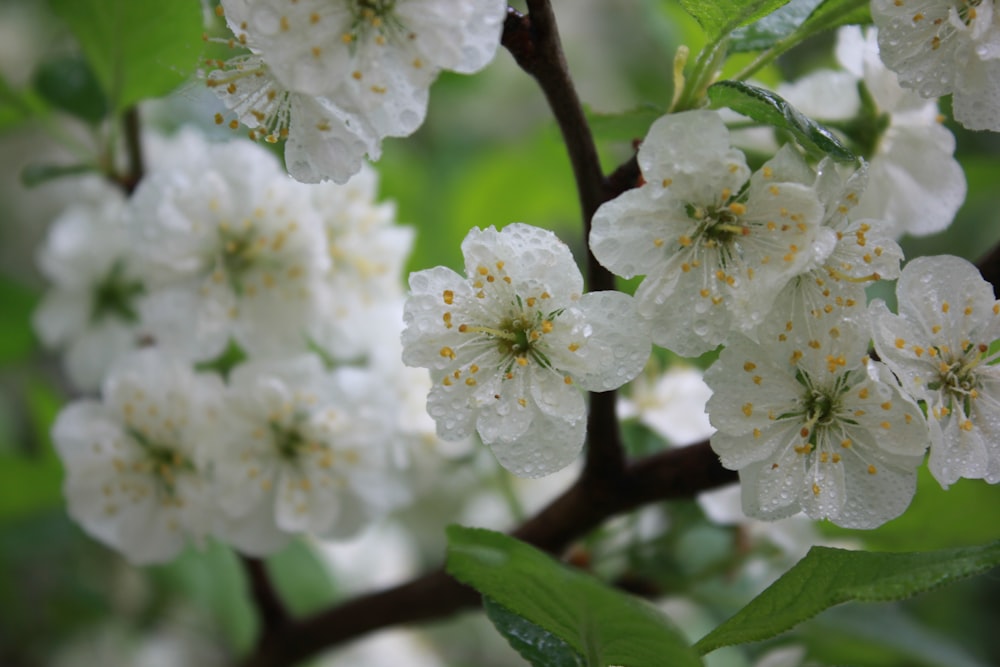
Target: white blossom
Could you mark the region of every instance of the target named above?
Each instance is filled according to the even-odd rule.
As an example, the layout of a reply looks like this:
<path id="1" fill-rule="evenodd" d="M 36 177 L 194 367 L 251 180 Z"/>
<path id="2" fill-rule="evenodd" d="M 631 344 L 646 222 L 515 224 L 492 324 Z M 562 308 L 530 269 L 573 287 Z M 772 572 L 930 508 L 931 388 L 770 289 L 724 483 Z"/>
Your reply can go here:
<path id="1" fill-rule="evenodd" d="M 426 108 L 427 90 L 441 68 L 470 74 L 488 64 L 497 49 L 506 5 L 498 0 L 475 1 L 409 0 L 344 1 L 304 0 L 292 3 L 282 0 L 222 0 L 228 22 L 240 38 L 256 46 L 282 84 L 290 90 L 316 96 L 337 95 L 337 104 L 348 110 L 370 112 L 378 110 L 383 124 L 382 135 L 410 135 L 422 122 Z"/>
<path id="2" fill-rule="evenodd" d="M 216 530 L 220 537 L 243 551 L 258 556 L 280 549 L 290 534 L 305 533 L 326 537 L 344 537 L 354 534 L 368 522 L 402 500 L 390 457 L 393 421 L 377 378 L 364 370 L 349 367 L 328 373 L 315 355 L 280 360 L 248 362 L 237 367 L 230 375 L 224 415 L 205 453 L 214 470 L 218 501 L 224 515 Z"/>
<path id="3" fill-rule="evenodd" d="M 742 153 L 730 147 L 728 133 L 717 112 L 695 111 L 665 116 L 654 123 L 639 150 L 638 160 L 646 184 L 602 205 L 595 215 L 589 243 L 596 258 L 613 273 L 627 278 L 637 275 L 646 275 L 635 294 L 638 313 L 652 324 L 653 342 L 686 356 L 701 354 L 726 341 L 732 330 L 750 330 L 764 319 L 779 289 L 811 261 L 830 248 L 815 243 L 823 209 L 814 191 L 795 175 L 783 174 L 780 165 L 767 164 L 746 183 L 751 174 Z"/>
<path id="4" fill-rule="evenodd" d="M 936 100 L 923 98 L 901 87 L 895 73 L 887 69 L 880 60 L 875 29 L 870 29 L 863 34 L 858 26 L 844 26 L 838 32 L 836 57 L 846 71 L 819 70 L 793 83 L 779 86 L 777 92 L 802 112 L 842 129 L 868 160 L 868 186 L 860 195 L 854 215 L 858 219 L 885 220 L 889 226 L 889 235 L 896 238 L 905 233 L 920 236 L 936 233 L 948 227 L 965 199 L 966 183 L 963 170 L 954 158 L 955 138 L 942 123 Z M 859 93 L 859 85 L 863 86 L 865 100 Z"/>
<path id="5" fill-rule="evenodd" d="M 222 397 L 222 386 L 217 377 L 193 374 L 189 365 L 153 349 L 142 349 L 116 362 L 102 386 L 102 401 L 87 400 L 74 402 L 61 411 L 52 429 L 53 440 L 66 469 L 65 492 L 70 516 L 93 536 L 124 554 L 130 561 L 141 564 L 170 561 L 189 540 L 198 540 L 210 531 L 213 514 L 209 482 L 197 460 L 196 449 L 216 414 Z"/>
<path id="6" fill-rule="evenodd" d="M 196 360 L 209 360 L 220 354 L 232 339 L 251 355 L 279 356 L 304 350 L 308 326 L 319 315 L 315 284 L 328 268 L 324 231 L 301 186 L 288 178 L 265 150 L 245 140 L 206 147 L 203 157 L 187 164 L 150 173 L 134 193 L 128 209 L 132 245 L 146 277 L 149 293 L 142 305 L 141 319 L 158 344 Z"/>
<path id="7" fill-rule="evenodd" d="M 285 162 L 288 173 L 301 182 L 314 183 L 329 179 L 342 184 L 361 168 L 365 154 L 374 161 L 381 156 L 381 141 L 373 127 L 355 114 L 346 112 L 325 98 L 289 91 L 278 82 L 267 65 L 259 56 L 251 55 L 213 63 L 218 67 L 207 75 L 207 85 L 236 116 L 229 124 L 235 130 L 241 123 L 250 128 L 249 138 L 270 143 L 285 142 Z M 220 113 L 215 115 L 215 123 L 222 125 L 226 118 Z"/>
<path id="8" fill-rule="evenodd" d="M 950 256 L 919 257 L 906 265 L 897 285 L 898 315 L 892 314 L 881 300 L 871 304 L 874 344 L 879 355 L 900 379 L 905 390 L 926 403 L 931 439 L 929 469 L 944 488 L 961 478 L 983 478 L 992 483 L 1000 482 L 1000 367 L 996 366 L 997 355 L 993 344 L 1000 336 L 1000 302 L 995 299 L 991 285 L 983 280 L 976 268 L 961 258 Z"/>
<path id="9" fill-rule="evenodd" d="M 871 6 L 872 18 L 879 31 L 879 45 L 882 59 L 889 68 L 897 73 L 902 86 L 917 91 L 922 97 L 936 97 L 953 93 L 953 112 L 956 120 L 972 130 L 1000 130 L 1000 20 L 993 0 L 873 0 Z"/>
<path id="10" fill-rule="evenodd" d="M 867 357 L 867 332 L 850 320 L 844 320 L 818 338 L 810 339 L 794 329 L 783 341 L 767 336 L 763 345 L 739 336 L 732 340 L 705 376 L 714 393 L 707 405 L 711 421 L 718 430 L 710 442 L 725 467 L 740 471 L 744 513 L 750 517 L 774 521 L 802 510 L 812 519 L 828 519 L 843 527 L 872 528 L 902 513 L 915 493 L 916 472 L 927 446 L 927 426 L 917 405 L 903 394 L 887 369 Z"/>
<path id="11" fill-rule="evenodd" d="M 49 347 L 65 349 L 64 364 L 70 379 L 81 390 L 96 390 L 113 362 L 124 353 L 135 348 L 139 334 L 138 310 L 144 287 L 129 252 L 123 214 L 125 203 L 119 190 L 107 184 L 87 193 L 62 213 L 52 224 L 38 253 L 38 265 L 41 272 L 52 284 L 34 314 L 34 326 L 42 341 Z"/>
<path id="12" fill-rule="evenodd" d="M 502 230 L 473 228 L 463 242 L 466 278 L 443 266 L 411 274 L 411 294 L 404 309 L 406 328 L 402 334 L 404 364 L 430 368 L 434 385 L 428 397 L 428 412 L 436 420 L 438 432 L 444 439 L 461 439 L 477 432 L 504 467 L 520 476 L 539 477 L 563 468 L 573 461 L 584 442 L 586 405 L 581 390 L 606 391 L 618 387 L 638 374 L 649 356 L 649 334 L 634 313 L 631 297 L 617 292 L 598 292 L 582 295 L 583 280 L 567 246 L 548 231 L 522 224 L 511 224 Z"/>
<path id="13" fill-rule="evenodd" d="M 465 73 L 477 72 L 494 58 L 507 5 L 499 0 L 474 1 L 406 0 L 363 2 L 356 0 L 302 0 L 291 4 L 282 0 L 223 0 L 222 5 L 229 26 L 237 37 L 231 42 L 249 48 L 252 54 L 214 63 L 217 69 L 209 74 L 208 83 L 252 130 L 252 134 L 271 141 L 287 139 L 286 156 L 290 174 L 309 183 L 327 179 L 343 182 L 359 169 L 363 154 L 377 160 L 383 136 L 409 136 L 425 121 L 430 86 L 442 69 Z"/>
<path id="14" fill-rule="evenodd" d="M 865 191 L 867 171 L 864 165 L 845 176 L 831 158 L 827 158 L 819 163 L 816 173 L 802 165 L 802 177 L 811 183 L 824 207 L 820 239 L 833 245 L 827 254 L 815 255 L 813 260 L 801 273 L 790 280 L 777 296 L 768 320 L 761 328 L 782 341 L 794 328 L 803 332 L 808 339 L 815 339 L 844 318 L 859 320 L 867 302 L 865 287 L 879 280 L 897 278 L 903 254 L 898 244 L 891 238 L 889 226 L 884 221 L 859 218 L 857 212 Z M 784 151 L 774 159 L 802 161 L 796 154 Z M 779 325 L 775 331 L 772 323 Z"/>

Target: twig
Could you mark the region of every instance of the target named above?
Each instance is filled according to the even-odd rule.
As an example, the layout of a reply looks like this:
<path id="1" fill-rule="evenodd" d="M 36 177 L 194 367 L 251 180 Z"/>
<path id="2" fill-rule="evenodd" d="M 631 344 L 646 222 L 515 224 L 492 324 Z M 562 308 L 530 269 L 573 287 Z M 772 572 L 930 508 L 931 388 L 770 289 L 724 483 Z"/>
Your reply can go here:
<path id="1" fill-rule="evenodd" d="M 127 194 L 131 194 L 138 186 L 146 170 L 143 159 L 142 144 L 142 125 L 139 115 L 139 107 L 133 106 L 127 109 L 122 117 L 122 125 L 124 126 L 125 144 L 126 172 L 118 176 L 117 182 Z"/>
<path id="2" fill-rule="evenodd" d="M 268 638 L 288 623 L 291 619 L 279 595 L 275 589 L 263 561 L 257 558 L 242 556 L 241 561 L 248 578 L 251 596 L 258 614 L 261 625 L 260 636 L 258 642 L 261 646 L 268 642 Z"/>

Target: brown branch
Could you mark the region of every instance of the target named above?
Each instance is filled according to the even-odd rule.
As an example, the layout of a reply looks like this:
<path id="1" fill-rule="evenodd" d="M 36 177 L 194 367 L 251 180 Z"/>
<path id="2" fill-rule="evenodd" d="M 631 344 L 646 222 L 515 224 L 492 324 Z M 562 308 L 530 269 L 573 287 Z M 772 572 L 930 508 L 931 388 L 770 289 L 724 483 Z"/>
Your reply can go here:
<path id="1" fill-rule="evenodd" d="M 514 531 L 513 535 L 553 554 L 560 554 L 578 539 L 611 517 L 657 501 L 692 497 L 699 492 L 715 488 L 736 480 L 736 473 L 722 468 L 707 442 L 688 447 L 668 450 L 635 462 L 615 482 L 583 477 L 549 505 Z M 288 624 L 268 636 L 255 655 L 244 662 L 244 667 L 286 667 L 315 655 L 329 647 L 391 625 L 435 620 L 477 606 L 480 599 L 477 593 L 451 579 L 441 568 L 399 586 L 353 599 L 338 606 Z"/>
<path id="2" fill-rule="evenodd" d="M 125 111 L 122 118 L 126 156 L 126 172 L 117 176 L 117 183 L 130 195 L 138 185 L 144 176 L 145 169 L 141 137 L 141 121 L 137 106 L 132 106 Z"/>
<path id="3" fill-rule="evenodd" d="M 995 297 L 1000 295 L 1000 245 L 997 245 L 987 254 L 978 259 L 976 263 L 983 278 L 993 286 L 994 293 Z"/>
<path id="4" fill-rule="evenodd" d="M 268 637 L 290 622 L 291 618 L 273 585 L 265 564 L 260 558 L 241 556 L 241 561 L 247 576 L 250 589 L 251 598 L 258 613 L 261 627 L 258 643 L 262 645 L 268 641 Z"/>

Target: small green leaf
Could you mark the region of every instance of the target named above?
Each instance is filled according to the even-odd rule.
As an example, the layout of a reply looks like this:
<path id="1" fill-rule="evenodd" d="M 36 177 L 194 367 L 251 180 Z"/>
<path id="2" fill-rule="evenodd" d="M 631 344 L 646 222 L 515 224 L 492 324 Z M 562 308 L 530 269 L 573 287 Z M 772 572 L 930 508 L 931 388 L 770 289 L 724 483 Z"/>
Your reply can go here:
<path id="1" fill-rule="evenodd" d="M 31 188 L 56 179 L 98 171 L 96 166 L 91 164 L 54 165 L 46 164 L 28 164 L 22 170 L 20 175 L 22 184 L 26 187 Z"/>
<path id="2" fill-rule="evenodd" d="M 694 667 L 702 664 L 682 636 L 659 611 L 645 602 L 609 587 L 592 577 L 563 565 L 537 549 L 508 536 L 488 530 L 452 526 L 448 528 L 449 545 L 447 571 L 457 579 L 475 588 L 507 609 L 563 641 L 574 651 L 585 658 L 587 667 L 622 665 L 630 667 Z"/>
<path id="3" fill-rule="evenodd" d="M 727 80 L 716 83 L 708 88 L 708 95 L 712 108 L 727 107 L 756 121 L 789 131 L 802 146 L 811 152 L 828 155 L 839 161 L 852 161 L 856 159 L 853 153 L 842 144 L 831 131 L 802 114 L 782 98 L 773 92 L 741 82 Z"/>
<path id="4" fill-rule="evenodd" d="M 753 22 L 766 16 L 786 4 L 790 0 L 680 0 L 681 6 L 696 19 L 708 35 L 710 40 L 714 40 L 730 32 L 739 27 Z"/>
<path id="5" fill-rule="evenodd" d="M 196 68 L 203 44 L 202 40 L 201 7 L 196 0 L 66 0 L 50 0 L 51 7 L 70 27 L 79 42 L 88 62 L 114 110 L 121 111 L 141 100 L 166 94 L 183 82 Z"/>
<path id="6" fill-rule="evenodd" d="M 865 24 L 871 22 L 868 0 L 790 0 L 788 4 L 769 15 L 752 24 L 734 31 L 729 51 L 738 52 L 765 50 L 786 39 L 793 39 L 796 44 L 820 32 L 851 24 Z"/>
<path id="7" fill-rule="evenodd" d="M 927 552 L 891 553 L 852 551 L 814 546 L 802 560 L 731 618 L 697 642 L 695 648 L 703 654 L 725 646 L 766 639 L 777 635 L 812 617 L 827 608 L 848 601 L 886 601 L 903 599 L 951 582 L 985 572 L 1000 565 L 1000 541 L 977 547 Z"/>
<path id="8" fill-rule="evenodd" d="M 823 0 L 790 0 L 785 6 L 755 22 L 747 26 L 740 28 L 733 32 L 730 48 L 732 52 L 756 51 L 765 49 L 796 31 Z"/>
<path id="9" fill-rule="evenodd" d="M 292 540 L 287 547 L 267 559 L 267 568 L 277 588 L 293 614 L 305 614 L 314 612 L 330 604 L 337 596 L 329 570 L 325 567 L 312 547 L 303 540 Z"/>
<path id="10" fill-rule="evenodd" d="M 798 30 L 800 39 L 805 39 L 822 31 L 829 30 L 845 25 L 860 24 L 871 24 L 870 5 L 869 0 L 823 0 Z"/>
<path id="11" fill-rule="evenodd" d="M 69 55 L 43 62 L 34 73 L 34 86 L 41 96 L 54 106 L 93 124 L 99 123 L 107 114 L 107 101 L 93 72 L 84 59 L 77 55 Z"/>
<path id="12" fill-rule="evenodd" d="M 208 620 L 214 623 L 230 645 L 237 654 L 245 654 L 250 651 L 258 631 L 258 620 L 247 593 L 247 585 L 240 563 L 231 549 L 215 541 L 209 541 L 201 548 L 190 547 L 171 563 L 149 568 L 150 574 L 162 590 L 173 599 L 177 598 L 205 613 Z"/>
<path id="13" fill-rule="evenodd" d="M 518 653 L 534 667 L 584 667 L 583 658 L 558 637 L 505 608 L 491 598 L 483 597 L 483 605 L 487 616 L 499 632 Z"/>

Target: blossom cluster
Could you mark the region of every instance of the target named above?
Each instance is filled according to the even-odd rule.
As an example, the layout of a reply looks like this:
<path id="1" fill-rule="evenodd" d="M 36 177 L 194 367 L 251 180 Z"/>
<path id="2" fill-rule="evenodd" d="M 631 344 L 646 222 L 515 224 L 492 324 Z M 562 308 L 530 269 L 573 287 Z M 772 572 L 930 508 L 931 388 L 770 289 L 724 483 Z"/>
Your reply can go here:
<path id="1" fill-rule="evenodd" d="M 443 266 L 412 273 L 406 298 L 399 278 L 413 239 L 390 205 L 375 203 L 376 177 L 361 158 L 377 159 L 383 137 L 410 135 L 425 119 L 429 86 L 440 71 L 476 72 L 492 59 L 504 14 L 503 2 L 222 0 L 221 11 L 245 55 L 211 63 L 205 80 L 257 140 L 286 143 L 284 167 L 264 148 L 245 139 L 215 146 L 188 132 L 154 147 L 152 165 L 130 198 L 98 186 L 54 223 L 38 261 L 53 287 L 36 313 L 36 327 L 46 344 L 65 350 L 67 374 L 80 389 L 102 395 L 70 404 L 58 418 L 52 434 L 67 468 L 66 491 L 71 515 L 90 532 L 138 563 L 168 560 L 189 542 L 214 536 L 251 555 L 271 554 L 296 533 L 347 536 L 405 499 L 410 481 L 399 470 L 425 442 L 482 440 L 503 467 L 521 477 L 540 477 L 564 469 L 576 459 L 588 436 L 587 393 L 613 391 L 641 375 L 654 344 L 689 358 L 724 348 L 705 376 L 712 446 L 724 465 L 740 472 L 744 513 L 770 521 L 800 512 L 848 527 L 872 528 L 904 512 L 916 488 L 916 470 L 930 451 L 930 470 L 944 487 L 963 477 L 1000 481 L 1000 386 L 995 370 L 1000 304 L 970 264 L 954 257 L 917 259 L 901 270 L 900 236 L 944 230 L 964 199 L 966 184 L 932 95 L 954 92 L 959 119 L 983 124 L 994 74 L 992 3 L 965 3 L 938 14 L 897 1 L 872 7 L 881 32 L 841 31 L 838 56 L 847 73 L 820 72 L 778 92 L 808 113 L 827 120 L 866 158 L 845 166 L 829 158 L 811 162 L 790 143 L 754 169 L 715 110 L 676 112 L 656 120 L 637 152 L 641 184 L 600 206 L 592 220 L 587 247 L 599 263 L 621 278 L 643 277 L 633 296 L 616 290 L 588 292 L 570 249 L 550 231 L 522 223 L 471 230 L 463 241 L 464 275 Z M 898 277 L 898 314 L 867 298 L 866 286 Z M 653 419 L 651 426 L 677 442 L 701 437 L 704 419 L 685 432 Z M 916 38 L 930 42 L 931 61 L 899 56 Z M 969 71 L 941 73 L 962 57 Z M 427 394 L 423 421 L 412 414 Z"/>
<path id="2" fill-rule="evenodd" d="M 790 144 L 752 174 L 716 111 L 693 111 L 666 116 L 655 122 L 637 154 L 644 184 L 603 205 L 596 213 L 589 243 L 594 254 L 609 270 L 623 277 L 646 276 L 635 291 L 636 312 L 650 324 L 653 342 L 688 357 L 726 346 L 704 378 L 713 392 L 706 409 L 715 431 L 710 443 L 725 466 L 740 472 L 744 513 L 771 521 L 803 511 L 813 519 L 825 518 L 847 527 L 872 528 L 904 512 L 916 489 L 916 471 L 930 447 L 930 470 L 945 487 L 961 477 L 998 479 L 997 418 L 992 343 L 1000 337 L 1000 303 L 969 262 L 952 257 L 920 258 L 899 272 L 903 255 L 890 222 L 858 216 L 869 169 L 838 166 L 827 157 L 812 169 Z M 880 300 L 867 309 L 866 284 L 898 277 L 899 315 L 892 314 Z"/>
<path id="3" fill-rule="evenodd" d="M 187 542 L 213 535 L 250 554 L 267 554 L 282 546 L 291 534 L 348 535 L 406 498 L 399 467 L 418 442 L 426 442 L 427 428 L 412 423 L 402 409 L 422 387 L 387 349 L 397 349 L 402 323 L 402 267 L 410 248 L 412 231 L 396 224 L 393 205 L 376 203 L 376 175 L 367 169 L 347 185 L 305 185 L 290 179 L 266 150 L 248 140 L 209 145 L 198 134 L 185 132 L 168 141 L 152 140 L 152 168 L 128 201 L 109 188 L 98 188 L 91 198 L 83 198 L 55 221 L 39 254 L 40 267 L 53 284 L 36 314 L 36 326 L 44 341 L 65 351 L 67 375 L 84 392 L 100 388 L 102 398 L 75 401 L 60 414 L 52 434 L 67 469 L 66 490 L 71 515 L 89 531 L 138 563 L 171 559 Z"/>
<path id="4" fill-rule="evenodd" d="M 220 8 L 234 36 L 228 44 L 245 48 L 250 52 L 225 61 L 211 60 L 206 82 L 238 119 L 230 122 L 234 128 L 241 123 L 250 128 L 250 137 L 271 142 L 285 141 L 285 159 L 290 174 L 302 182 L 317 182 L 330 179 L 343 183 L 360 169 L 364 155 L 377 160 L 384 136 L 409 136 L 425 121 L 429 87 L 442 69 L 472 74 L 490 63 L 498 46 L 507 3 L 497 0 L 464 0 L 460 2 L 433 0 L 301 0 L 222 0 Z M 215 122 L 226 122 L 221 113 Z"/>

